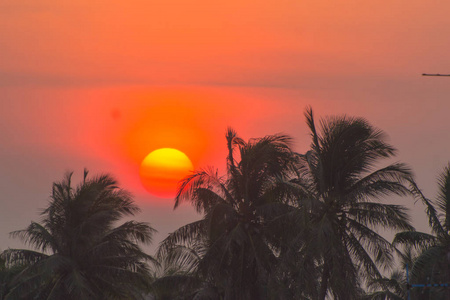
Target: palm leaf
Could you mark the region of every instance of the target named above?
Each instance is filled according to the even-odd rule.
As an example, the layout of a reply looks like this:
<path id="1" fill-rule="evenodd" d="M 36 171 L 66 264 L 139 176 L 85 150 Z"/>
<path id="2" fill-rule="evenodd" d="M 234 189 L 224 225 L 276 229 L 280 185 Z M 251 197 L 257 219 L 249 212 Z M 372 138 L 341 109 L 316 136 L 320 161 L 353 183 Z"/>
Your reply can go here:
<path id="1" fill-rule="evenodd" d="M 407 232 L 401 232 L 396 234 L 393 243 L 395 245 L 399 244 L 402 245 L 410 245 L 416 247 L 417 249 L 424 250 L 436 244 L 438 240 L 437 239 L 436 237 L 430 234 L 425 233 L 421 232 L 409 231 L 405 231 Z"/>
<path id="2" fill-rule="evenodd" d="M 442 213 L 443 217 L 441 223 L 448 233 L 450 230 L 450 163 L 444 170 L 438 179 L 438 183 L 439 191 L 436 204 Z"/>

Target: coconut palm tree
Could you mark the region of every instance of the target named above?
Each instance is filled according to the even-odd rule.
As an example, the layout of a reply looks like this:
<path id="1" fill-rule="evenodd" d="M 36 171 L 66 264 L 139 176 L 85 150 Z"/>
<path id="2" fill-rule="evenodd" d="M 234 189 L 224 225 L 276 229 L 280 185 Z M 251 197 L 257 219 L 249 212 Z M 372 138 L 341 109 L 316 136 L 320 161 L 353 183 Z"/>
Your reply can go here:
<path id="1" fill-rule="evenodd" d="M 160 253 L 166 253 L 179 246 L 185 246 L 189 249 L 196 248 L 199 259 L 189 261 L 196 264 L 195 270 L 204 283 L 202 293 L 211 295 L 210 291 L 215 290 L 216 299 L 266 299 L 268 282 L 276 261 L 276 244 L 269 230 L 271 220 L 288 206 L 281 203 L 285 196 L 282 186 L 293 170 L 293 161 L 295 157 L 290 148 L 291 139 L 283 135 L 272 135 L 256 139 L 252 139 L 247 142 L 238 137 L 235 131 L 229 129 L 226 136 L 228 149 L 227 164 L 227 175 L 219 176 L 217 170 L 211 168 L 197 171 L 183 180 L 175 200 L 175 208 L 185 201 L 190 202 L 203 217 L 201 220 L 185 225 L 171 234 L 163 242 L 160 248 Z"/>
<path id="2" fill-rule="evenodd" d="M 308 108 L 305 114 L 312 138 L 311 149 L 301 157 L 297 182 L 299 193 L 297 205 L 300 212 L 309 211 L 311 223 L 310 232 L 302 237 L 302 247 L 297 251 L 303 251 L 305 257 L 315 261 L 320 270 L 318 289 L 318 299 L 323 300 L 328 294 L 336 299 L 357 299 L 361 297 L 360 280 L 366 280 L 370 278 L 382 278 L 378 267 L 388 268 L 392 261 L 393 246 L 375 230 L 380 227 L 392 230 L 412 230 L 406 210 L 403 206 L 380 203 L 379 198 L 391 195 L 405 195 L 409 192 L 406 185 L 411 175 L 409 170 L 404 164 L 396 163 L 377 169 L 381 160 L 392 157 L 397 151 L 386 142 L 384 133 L 370 125 L 365 119 L 345 116 L 327 118 L 320 120 L 320 131 L 316 127 L 312 109 Z"/>
<path id="3" fill-rule="evenodd" d="M 406 245 L 402 251 L 398 251 L 399 258 L 401 262 L 400 266 L 392 271 L 388 277 L 378 278 L 370 278 L 367 284 L 368 293 L 361 299 L 366 300 L 401 300 L 408 299 L 408 295 L 406 270 L 408 266 L 412 266 L 418 255 L 417 249 L 410 245 Z"/>
<path id="4" fill-rule="evenodd" d="M 147 224 L 134 221 L 127 221 L 121 224 L 116 224 L 121 218 L 134 215 L 140 209 L 134 204 L 130 194 L 117 186 L 116 182 L 110 175 L 101 175 L 88 180 L 85 169 L 83 180 L 75 189 L 72 185 L 72 173 L 68 174 L 61 182 L 54 183 L 48 207 L 42 212 L 42 222 L 32 222 L 26 229 L 13 232 L 11 236 L 21 238 L 36 250 L 10 249 L 3 252 L 3 256 L 9 266 L 25 264 L 28 266 L 13 280 L 13 287 L 6 299 L 138 299 L 142 297 L 144 288 L 149 282 L 149 269 L 147 263 L 153 259 L 142 251 L 138 243 L 150 243 L 154 230 Z"/>
<path id="5" fill-rule="evenodd" d="M 396 234 L 394 244 L 411 246 L 415 247 L 420 253 L 411 268 L 411 283 L 433 284 L 450 283 L 450 164 L 448 164 L 438 178 L 438 186 L 439 190 L 438 195 L 435 201 L 426 198 L 415 182 L 411 180 L 411 189 L 416 199 L 425 205 L 432 234 L 422 232 L 408 231 Z M 449 288 L 439 287 L 435 287 L 420 291 L 414 288 L 412 294 L 412 299 L 449 299 L 450 293 Z"/>

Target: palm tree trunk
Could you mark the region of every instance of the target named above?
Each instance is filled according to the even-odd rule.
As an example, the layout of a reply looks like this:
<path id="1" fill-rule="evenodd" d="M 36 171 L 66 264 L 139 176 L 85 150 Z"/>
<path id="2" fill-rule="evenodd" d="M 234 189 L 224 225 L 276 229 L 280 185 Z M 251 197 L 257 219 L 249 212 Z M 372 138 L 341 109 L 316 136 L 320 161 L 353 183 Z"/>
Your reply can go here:
<path id="1" fill-rule="evenodd" d="M 324 262 L 323 272 L 322 273 L 318 300 L 325 300 L 326 295 L 327 293 L 329 277 L 330 277 L 330 265 L 328 262 Z"/>

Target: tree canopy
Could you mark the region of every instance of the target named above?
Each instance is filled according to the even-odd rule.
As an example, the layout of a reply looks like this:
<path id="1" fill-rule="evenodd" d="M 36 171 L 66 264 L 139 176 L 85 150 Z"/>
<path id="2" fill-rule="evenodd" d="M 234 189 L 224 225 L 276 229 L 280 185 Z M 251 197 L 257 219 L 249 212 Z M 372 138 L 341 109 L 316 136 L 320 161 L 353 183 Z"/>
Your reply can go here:
<path id="1" fill-rule="evenodd" d="M 32 222 L 26 229 L 13 232 L 11 235 L 22 239 L 36 250 L 10 249 L 3 252 L 3 256 L 9 266 L 22 265 L 26 267 L 13 281 L 13 287 L 5 298 L 8 299 L 133 299 L 142 298 L 144 288 L 149 282 L 148 263 L 153 258 L 143 252 L 137 243 L 150 243 L 155 230 L 146 223 L 127 221 L 119 225 L 116 223 L 124 217 L 132 216 L 139 211 L 128 192 L 118 187 L 116 182 L 110 175 L 100 175 L 90 179 L 85 169 L 83 180 L 76 188 L 72 187 L 72 172 L 61 181 L 53 184 L 52 192 L 48 206 L 42 213 L 42 222 Z"/>

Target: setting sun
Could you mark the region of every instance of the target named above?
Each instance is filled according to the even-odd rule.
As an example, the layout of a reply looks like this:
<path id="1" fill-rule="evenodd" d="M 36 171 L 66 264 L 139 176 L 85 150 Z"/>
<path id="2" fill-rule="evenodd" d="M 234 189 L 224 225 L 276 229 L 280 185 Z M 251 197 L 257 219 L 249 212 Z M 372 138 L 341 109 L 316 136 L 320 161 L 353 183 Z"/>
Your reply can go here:
<path id="1" fill-rule="evenodd" d="M 152 194 L 159 197 L 166 198 L 175 197 L 178 182 L 193 171 L 193 164 L 186 154 L 178 150 L 170 148 L 162 148 L 154 151 L 147 155 L 140 165 L 140 175 L 141 181 L 146 190 Z"/>

